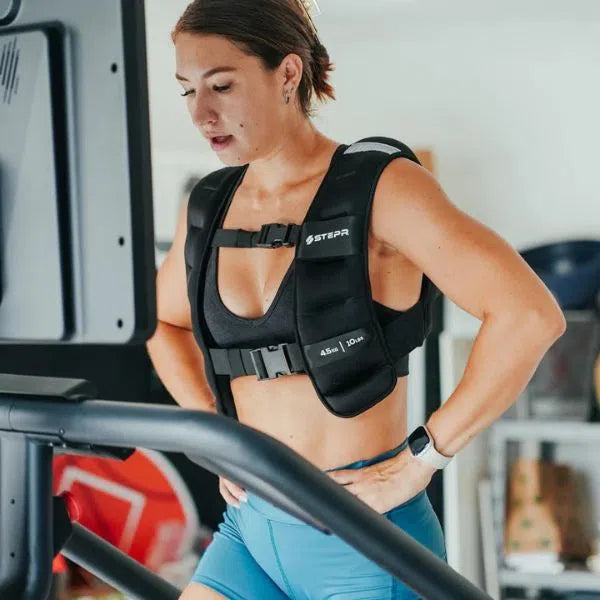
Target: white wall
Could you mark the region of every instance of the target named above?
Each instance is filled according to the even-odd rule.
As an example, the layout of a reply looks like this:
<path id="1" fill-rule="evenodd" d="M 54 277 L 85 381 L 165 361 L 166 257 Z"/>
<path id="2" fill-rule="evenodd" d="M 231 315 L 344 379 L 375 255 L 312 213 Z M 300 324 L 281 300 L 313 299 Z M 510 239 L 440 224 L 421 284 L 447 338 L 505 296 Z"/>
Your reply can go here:
<path id="1" fill-rule="evenodd" d="M 332 135 L 350 139 L 364 135 L 387 134 L 417 146 L 431 146 L 436 155 L 439 179 L 455 204 L 501 233 L 509 242 L 518 247 L 567 236 L 600 234 L 600 186 L 595 176 L 600 123 L 596 110 L 600 103 L 600 23 L 495 23 L 472 25 L 452 24 L 404 28 L 398 23 L 396 34 L 379 30 L 354 39 L 337 37 L 329 45 L 339 64 L 335 80 L 340 100 L 322 111 L 323 121 Z"/>

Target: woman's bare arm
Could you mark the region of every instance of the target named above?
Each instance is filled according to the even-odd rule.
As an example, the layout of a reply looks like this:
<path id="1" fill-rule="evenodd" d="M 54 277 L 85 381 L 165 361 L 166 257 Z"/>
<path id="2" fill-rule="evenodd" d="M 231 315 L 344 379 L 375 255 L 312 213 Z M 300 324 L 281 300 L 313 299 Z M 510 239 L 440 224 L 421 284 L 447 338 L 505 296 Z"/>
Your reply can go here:
<path id="1" fill-rule="evenodd" d="M 205 378 L 203 356 L 193 337 L 190 306 L 188 300 L 184 256 L 184 247 L 187 230 L 187 202 L 180 214 L 173 243 L 157 274 L 157 308 L 158 324 L 154 335 L 147 341 L 146 346 L 155 369 L 162 382 L 175 400 L 182 407 L 216 412 L 214 396 Z"/>
<path id="2" fill-rule="evenodd" d="M 449 456 L 453 455 L 509 408 L 530 380 L 547 350 L 565 330 L 564 315 L 551 293 L 518 253 L 496 233 L 467 215 L 451 203 L 433 177 L 423 168 L 407 160 L 393 160 L 384 171 L 378 185 L 373 205 L 371 228 L 372 235 L 399 251 L 421 269 L 450 300 L 483 322 L 474 344 L 461 381 L 449 399 L 430 418 L 427 425 L 433 435 L 438 451 Z"/>

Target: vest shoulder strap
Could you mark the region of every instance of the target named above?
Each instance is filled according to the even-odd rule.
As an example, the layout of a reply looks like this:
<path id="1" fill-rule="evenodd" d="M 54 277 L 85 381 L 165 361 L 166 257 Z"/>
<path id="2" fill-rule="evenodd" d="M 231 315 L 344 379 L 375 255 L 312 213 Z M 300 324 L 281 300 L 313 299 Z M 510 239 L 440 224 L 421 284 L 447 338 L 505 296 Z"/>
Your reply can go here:
<path id="1" fill-rule="evenodd" d="M 416 304 L 390 324 L 388 331 L 388 340 L 393 340 L 390 348 L 395 356 L 401 356 L 403 352 L 407 353 L 414 348 L 421 345 L 433 328 L 433 315 L 432 306 L 436 299 L 441 296 L 441 292 L 429 278 L 424 273 L 420 296 Z M 389 160 L 385 161 L 381 170 L 393 159 L 403 157 L 421 164 L 415 153 L 405 144 L 392 138 L 384 137 L 370 137 L 359 140 L 349 147 L 344 154 L 358 154 L 368 152 L 376 152 L 389 155 Z M 392 334 L 395 329 L 399 335 Z"/>
<path id="2" fill-rule="evenodd" d="M 198 300 L 203 297 L 204 291 L 209 243 L 224 208 L 226 200 L 236 185 L 240 182 L 248 166 L 242 167 L 225 167 L 206 176 L 194 186 L 189 198 L 187 217 L 187 235 L 184 249 L 188 291 L 194 336 L 205 358 L 205 375 L 216 399 L 218 412 L 237 418 L 237 416 L 228 377 L 218 376 L 206 359 L 209 354 L 208 347 L 215 345 L 205 321 L 203 311 L 199 310 Z"/>
<path id="3" fill-rule="evenodd" d="M 189 197 L 187 213 L 187 238 L 184 252 L 189 284 L 189 274 L 194 267 L 201 262 L 202 255 L 206 248 L 213 224 L 215 223 L 227 193 L 241 176 L 243 167 L 226 167 L 211 173 L 200 180 L 193 188 Z"/>
<path id="4" fill-rule="evenodd" d="M 406 327 L 416 325 L 416 331 L 392 349 L 377 318 L 371 297 L 368 264 L 368 234 L 370 213 L 377 183 L 385 167 L 394 159 L 404 157 L 418 163 L 418 158 L 406 145 L 391 138 L 372 137 L 363 139 L 344 148 L 333 164 L 307 214 L 296 252 L 295 281 L 296 331 L 309 376 L 320 399 L 331 412 L 339 416 L 351 417 L 371 407 L 391 393 L 397 382 L 396 361 L 423 341 L 424 320 L 420 302 L 405 321 Z"/>

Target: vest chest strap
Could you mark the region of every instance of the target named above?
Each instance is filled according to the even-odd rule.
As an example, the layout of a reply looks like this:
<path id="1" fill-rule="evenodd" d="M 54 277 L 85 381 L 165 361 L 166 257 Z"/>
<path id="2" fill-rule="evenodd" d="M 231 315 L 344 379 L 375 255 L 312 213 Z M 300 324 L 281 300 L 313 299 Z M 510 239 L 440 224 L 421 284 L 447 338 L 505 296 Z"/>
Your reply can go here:
<path id="1" fill-rule="evenodd" d="M 256 375 L 258 380 L 273 379 L 283 375 L 289 375 L 295 373 L 305 372 L 304 363 L 300 349 L 297 343 L 282 343 L 277 345 L 273 345 L 251 349 L 247 348 L 235 348 L 223 349 L 213 348 L 209 349 L 216 375 L 228 375 L 232 378 L 248 375 Z"/>
<path id="2" fill-rule="evenodd" d="M 306 372 L 306 365 L 299 343 L 282 343 L 258 348 L 210 348 L 209 352 L 216 375 L 229 375 L 231 379 L 242 376 L 255 375 L 258 380 L 273 379 L 280 376 Z M 321 366 L 353 354 L 354 348 L 358 349 L 361 342 L 368 341 L 368 335 L 363 329 L 357 329 L 341 334 L 304 348 L 310 367 Z M 417 324 L 423 320 L 419 304 L 415 306 L 401 317 L 383 326 L 383 334 L 396 360 L 396 366 L 401 373 L 407 365 L 406 345 L 411 348 L 421 345 L 424 335 L 420 332 L 415 333 L 413 338 L 400 338 L 398 334 L 400 329 L 416 329 Z M 334 350 L 339 347 L 340 351 Z"/>
<path id="3" fill-rule="evenodd" d="M 262 225 L 260 231 L 249 231 L 241 229 L 217 229 L 211 243 L 212 247 L 263 248 L 277 248 L 283 246 L 287 247 L 296 245 L 300 236 L 301 230 L 301 226 L 294 224 L 269 223 Z"/>

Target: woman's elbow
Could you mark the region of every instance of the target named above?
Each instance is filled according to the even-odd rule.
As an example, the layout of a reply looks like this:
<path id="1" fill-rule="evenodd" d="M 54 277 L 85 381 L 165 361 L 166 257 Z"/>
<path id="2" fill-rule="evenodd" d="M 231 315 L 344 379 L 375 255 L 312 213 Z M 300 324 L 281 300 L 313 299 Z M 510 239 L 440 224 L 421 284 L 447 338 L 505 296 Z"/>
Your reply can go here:
<path id="1" fill-rule="evenodd" d="M 528 325 L 529 330 L 533 332 L 540 342 L 550 346 L 565 333 L 567 327 L 567 323 L 563 312 L 557 304 L 554 302 L 549 306 L 542 309 L 537 308 L 528 310 L 525 319 Z"/>
<path id="2" fill-rule="evenodd" d="M 567 322 L 564 314 L 562 310 L 558 309 L 558 311 L 554 312 L 552 318 L 548 322 L 548 330 L 551 336 L 552 342 L 559 338 L 565 333 L 567 326 Z"/>

